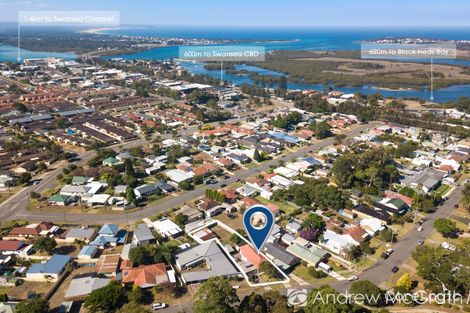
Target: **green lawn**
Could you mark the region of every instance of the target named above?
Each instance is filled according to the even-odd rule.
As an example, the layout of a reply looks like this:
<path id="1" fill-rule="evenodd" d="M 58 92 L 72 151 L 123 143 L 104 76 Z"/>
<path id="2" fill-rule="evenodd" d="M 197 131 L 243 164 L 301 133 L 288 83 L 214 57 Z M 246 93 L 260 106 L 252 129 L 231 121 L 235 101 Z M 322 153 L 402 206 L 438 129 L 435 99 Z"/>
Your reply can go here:
<path id="1" fill-rule="evenodd" d="M 296 210 L 297 208 L 289 204 L 282 202 L 272 200 L 268 200 L 260 196 L 257 196 L 256 199 L 257 200 L 264 204 L 273 204 L 279 207 L 280 210 L 285 212 L 285 214 L 288 214 Z"/>
<path id="2" fill-rule="evenodd" d="M 326 283 L 334 280 L 335 279 L 330 276 L 328 276 L 324 278 L 319 279 L 312 277 L 308 271 L 308 267 L 302 264 L 301 264 L 296 267 L 292 273 L 297 276 L 299 277 L 308 283 L 312 284 L 321 283 Z"/>
<path id="3" fill-rule="evenodd" d="M 449 185 L 444 184 L 440 185 L 437 189 L 436 192 L 442 196 L 446 194 L 450 189 L 451 187 Z"/>

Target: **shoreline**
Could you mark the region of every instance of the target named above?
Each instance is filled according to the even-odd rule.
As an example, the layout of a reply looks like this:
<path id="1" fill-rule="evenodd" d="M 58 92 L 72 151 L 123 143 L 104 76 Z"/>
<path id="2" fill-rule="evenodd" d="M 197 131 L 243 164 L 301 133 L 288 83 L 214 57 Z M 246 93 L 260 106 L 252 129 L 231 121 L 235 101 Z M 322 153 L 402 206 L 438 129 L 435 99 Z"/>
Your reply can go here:
<path id="1" fill-rule="evenodd" d="M 76 33 L 94 34 L 100 34 L 100 32 L 112 30 L 121 29 L 126 29 L 123 27 L 103 27 L 99 28 L 92 28 L 84 30 L 79 31 Z"/>

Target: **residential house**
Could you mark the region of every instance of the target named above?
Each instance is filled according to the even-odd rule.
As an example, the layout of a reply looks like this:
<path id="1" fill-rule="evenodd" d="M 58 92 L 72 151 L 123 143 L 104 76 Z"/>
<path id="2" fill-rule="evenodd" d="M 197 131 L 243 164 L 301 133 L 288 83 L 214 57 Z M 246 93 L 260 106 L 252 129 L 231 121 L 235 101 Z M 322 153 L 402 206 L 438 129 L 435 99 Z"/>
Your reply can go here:
<path id="1" fill-rule="evenodd" d="M 151 195 L 155 194 L 157 190 L 157 188 L 155 185 L 151 184 L 146 184 L 148 185 L 143 185 L 138 187 L 134 189 L 134 193 L 137 198 L 139 199 L 146 198 Z"/>
<path id="2" fill-rule="evenodd" d="M 186 223 L 190 223 L 204 218 L 204 214 L 202 213 L 198 210 L 187 205 L 183 205 L 176 213 L 177 214 L 181 214 L 185 217 L 186 221 Z"/>
<path id="3" fill-rule="evenodd" d="M 443 179 L 447 174 L 444 172 L 432 168 L 428 168 L 412 176 L 407 177 L 400 183 L 404 186 L 408 186 L 414 188 L 418 188 L 425 192 L 429 192 L 438 187 Z"/>
<path id="4" fill-rule="evenodd" d="M 197 205 L 198 208 L 203 211 L 206 217 L 210 218 L 217 215 L 221 213 L 226 209 L 218 204 L 220 203 L 206 197 L 205 197 L 201 199 Z"/>
<path id="5" fill-rule="evenodd" d="M 123 163 L 116 158 L 114 157 L 108 157 L 102 161 L 102 164 L 106 166 L 112 167 L 116 165 Z"/>
<path id="6" fill-rule="evenodd" d="M 32 281 L 56 281 L 65 270 L 67 265 L 71 262 L 72 258 L 68 255 L 64 255 L 54 254 L 50 259 L 43 263 L 33 263 L 29 270 L 26 273 L 26 279 Z"/>
<path id="7" fill-rule="evenodd" d="M 344 236 L 328 229 L 323 233 L 323 237 L 319 244 L 330 251 L 336 254 L 340 255 L 344 257 L 347 255 L 348 250 L 352 246 L 358 246 L 357 242 L 349 236 Z"/>
<path id="8" fill-rule="evenodd" d="M 171 284 L 169 276 L 164 263 L 157 263 L 159 264 L 144 265 L 134 268 L 127 268 L 123 269 L 122 274 L 122 283 L 131 283 L 142 288 L 148 288 L 153 287 L 159 285 L 169 285 Z"/>
<path id="9" fill-rule="evenodd" d="M 13 255 L 26 256 L 32 252 L 32 250 L 33 246 L 23 241 L 9 240 L 0 240 L 0 254 L 3 255 Z"/>
<path id="10" fill-rule="evenodd" d="M 179 236 L 183 233 L 182 229 L 176 224 L 169 219 L 167 218 L 162 218 L 162 219 L 155 221 L 152 223 L 155 231 L 156 231 L 162 236 L 165 238 L 175 238 Z"/>
<path id="11" fill-rule="evenodd" d="M 173 169 L 165 172 L 165 174 L 169 179 L 177 184 L 184 182 L 189 182 L 193 180 L 194 174 L 191 172 L 186 172 L 180 169 Z"/>
<path id="12" fill-rule="evenodd" d="M 55 206 L 66 206 L 73 202 L 74 200 L 72 197 L 64 195 L 56 194 L 52 196 L 47 200 L 48 204 Z"/>
<path id="13" fill-rule="evenodd" d="M 230 153 L 224 156 L 228 159 L 230 160 L 236 164 L 240 165 L 242 164 L 246 164 L 251 162 L 251 159 L 247 156 L 243 154 L 240 154 Z"/>
<path id="14" fill-rule="evenodd" d="M 64 299 L 66 301 L 82 301 L 92 292 L 96 290 L 104 287 L 108 285 L 112 280 L 108 278 L 90 277 L 89 275 L 84 277 L 77 277 L 73 278 L 65 294 Z"/>
<path id="15" fill-rule="evenodd" d="M 300 231 L 302 227 L 302 223 L 299 221 L 295 219 L 290 220 L 288 223 L 285 227 L 287 231 L 291 232 L 292 234 L 296 234 Z"/>
<path id="16" fill-rule="evenodd" d="M 181 272 L 181 279 L 187 284 L 203 282 L 212 277 L 223 277 L 227 278 L 234 277 L 241 277 L 241 274 L 237 268 L 226 255 L 216 241 L 213 240 L 185 250 L 175 256 L 175 262 L 176 266 Z M 199 267 L 199 265 L 206 265 L 203 267 Z"/>
<path id="17" fill-rule="evenodd" d="M 132 243 L 138 246 L 144 246 L 155 242 L 156 241 L 154 235 L 153 235 L 151 230 L 148 228 L 146 224 L 139 224 L 135 230 L 134 229 Z"/>
<path id="18" fill-rule="evenodd" d="M 95 246 L 101 249 L 107 248 L 109 245 L 114 247 L 120 244 L 125 244 L 127 236 L 127 232 L 123 229 L 119 229 L 119 226 L 114 224 L 104 224 L 98 232 L 98 236 L 89 244 Z"/>
<path id="19" fill-rule="evenodd" d="M 73 176 L 72 179 L 71 184 L 74 186 L 86 185 L 94 180 L 92 177 L 84 176 Z"/>
<path id="20" fill-rule="evenodd" d="M 164 193 L 166 194 L 170 193 L 177 190 L 176 189 L 173 185 L 172 185 L 166 182 L 160 181 L 155 184 L 155 186 L 159 189 Z"/>
<path id="21" fill-rule="evenodd" d="M 296 243 L 294 243 L 285 249 L 288 252 L 304 261 L 313 266 L 317 266 L 321 262 L 327 259 L 329 255 L 329 253 L 322 249 L 318 247 L 314 246 L 308 247 L 300 245 Z"/>
<path id="22" fill-rule="evenodd" d="M 280 268 L 285 271 L 289 271 L 299 264 L 300 260 L 299 258 L 286 251 L 284 247 L 279 246 L 272 243 L 267 243 L 264 247 L 264 251 L 265 255 L 269 258 Z"/>
<path id="23" fill-rule="evenodd" d="M 98 250 L 96 246 L 86 245 L 79 251 L 77 258 L 80 260 L 84 260 L 89 261 L 94 258 L 97 254 Z"/>
<path id="24" fill-rule="evenodd" d="M 95 265 L 95 270 L 98 274 L 102 274 L 108 277 L 116 277 L 117 272 L 118 272 L 120 260 L 120 255 L 118 254 L 102 254 Z"/>
<path id="25" fill-rule="evenodd" d="M 349 237 L 347 241 L 353 242 L 356 244 L 354 245 L 359 245 L 363 242 L 369 238 L 369 235 L 362 227 L 358 226 L 351 226 L 353 227 L 345 228 L 342 233 L 343 237 Z"/>
<path id="26" fill-rule="evenodd" d="M 247 244 L 244 245 L 239 247 L 240 255 L 242 260 L 249 263 L 254 266 L 254 268 L 258 269 L 260 265 L 260 264 L 264 259 L 261 255 L 257 253 L 257 252 L 251 245 Z"/>
<path id="27" fill-rule="evenodd" d="M 382 209 L 377 207 L 371 208 L 367 206 L 363 205 L 359 205 L 355 207 L 354 206 L 353 212 L 358 215 L 358 217 L 362 219 L 365 218 L 371 218 L 379 220 L 382 224 L 383 225 L 390 223 L 391 219 L 391 218 L 390 214 L 386 211 Z"/>
<path id="28" fill-rule="evenodd" d="M 42 222 L 40 223 L 36 223 L 30 224 L 24 227 L 16 227 L 12 229 L 9 233 L 7 237 L 10 238 L 18 238 L 18 239 L 34 237 L 38 236 L 47 237 L 52 236 L 59 230 L 59 226 L 55 226 L 49 222 Z"/>
<path id="29" fill-rule="evenodd" d="M 94 239 L 97 233 L 95 228 L 82 228 L 72 227 L 67 230 L 61 237 L 61 239 L 66 240 L 64 241 L 69 242 L 82 241 L 87 243 Z"/>

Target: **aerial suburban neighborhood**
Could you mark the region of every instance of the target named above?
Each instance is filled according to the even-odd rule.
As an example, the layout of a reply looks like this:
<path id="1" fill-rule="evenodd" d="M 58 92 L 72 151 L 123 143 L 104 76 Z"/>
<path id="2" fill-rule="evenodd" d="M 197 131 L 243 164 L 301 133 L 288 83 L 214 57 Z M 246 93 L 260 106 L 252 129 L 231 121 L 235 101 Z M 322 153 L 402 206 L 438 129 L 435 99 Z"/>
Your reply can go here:
<path id="1" fill-rule="evenodd" d="M 407 61 L 365 61 L 345 52 L 310 52 L 295 48 L 267 52 L 265 64 L 252 62 L 189 61 L 181 57 L 146 58 L 145 52 L 181 46 L 257 43 L 254 39 L 170 38 L 102 34 L 94 30 L 69 32 L 74 40 L 83 40 L 81 51 L 73 58 L 61 55 L 2 59 L 2 38 L 9 36 L 0 34 L 0 312 L 197 312 L 283 312 L 469 312 L 470 268 L 470 93 L 448 101 L 389 95 L 390 90 L 404 90 L 405 77 L 412 88 L 421 82 L 420 68 L 412 68 L 418 74 L 385 81 L 378 73 L 388 66 L 408 66 Z M 245 213 L 255 207 L 265 208 L 273 218 L 272 228 L 259 248 L 244 221 Z M 368 84 L 378 86 L 373 92 L 360 92 L 348 72 L 380 76 Z M 312 62 L 328 82 L 301 75 L 295 62 Z M 45 39 L 65 50 L 72 42 L 52 32 Z M 442 87 L 451 79 L 443 64 L 435 75 Z M 318 296 L 346 297 L 347 302 L 319 302 Z M 24 34 L 28 49 L 46 48 Z M 457 48 L 468 53 L 468 41 L 456 41 Z M 424 38 L 409 38 L 407 42 L 428 43 Z M 463 76 L 470 68 L 457 62 Z M 441 293 L 455 297 L 441 301 Z M 423 293 L 437 295 L 431 301 Z M 391 39 L 373 39 L 379 44 Z M 334 75 L 343 75 L 344 85 Z"/>

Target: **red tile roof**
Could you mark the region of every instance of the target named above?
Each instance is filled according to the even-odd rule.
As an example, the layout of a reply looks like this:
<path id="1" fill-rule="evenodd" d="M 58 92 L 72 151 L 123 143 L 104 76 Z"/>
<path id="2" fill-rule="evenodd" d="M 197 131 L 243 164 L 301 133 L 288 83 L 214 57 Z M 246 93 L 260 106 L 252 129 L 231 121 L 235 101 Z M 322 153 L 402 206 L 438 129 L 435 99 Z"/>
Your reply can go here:
<path id="1" fill-rule="evenodd" d="M 25 247 L 26 243 L 21 241 L 9 240 L 0 240 L 0 251 L 15 251 L 20 250 L 24 245 Z"/>
<path id="2" fill-rule="evenodd" d="M 52 228 L 53 224 L 48 222 L 42 222 L 33 227 L 16 227 L 11 230 L 9 234 L 11 236 L 16 236 L 20 235 L 29 236 L 35 236 L 39 235 L 41 231 L 48 230 Z"/>
<path id="3" fill-rule="evenodd" d="M 356 226 L 348 229 L 343 230 L 343 234 L 346 235 L 350 235 L 355 241 L 360 243 L 361 242 L 368 236 L 366 236 L 366 232 L 362 227 L 358 226 Z"/>
<path id="4" fill-rule="evenodd" d="M 122 273 L 122 283 L 133 283 L 140 287 L 148 287 L 163 284 L 168 284 L 169 281 L 166 269 L 166 265 L 163 263 L 157 263 L 159 264 L 146 265 L 135 268 L 128 269 L 124 269 Z"/>
<path id="5" fill-rule="evenodd" d="M 413 199 L 404 195 L 402 195 L 398 193 L 390 191 L 385 191 L 384 196 L 385 194 L 385 197 L 392 199 L 396 198 L 401 200 L 406 203 L 409 207 L 411 207 L 414 201 Z"/>
<path id="6" fill-rule="evenodd" d="M 245 259 L 252 264 L 257 268 L 259 268 L 260 263 L 265 259 L 257 253 L 253 247 L 247 244 L 240 247 L 240 252 Z"/>

